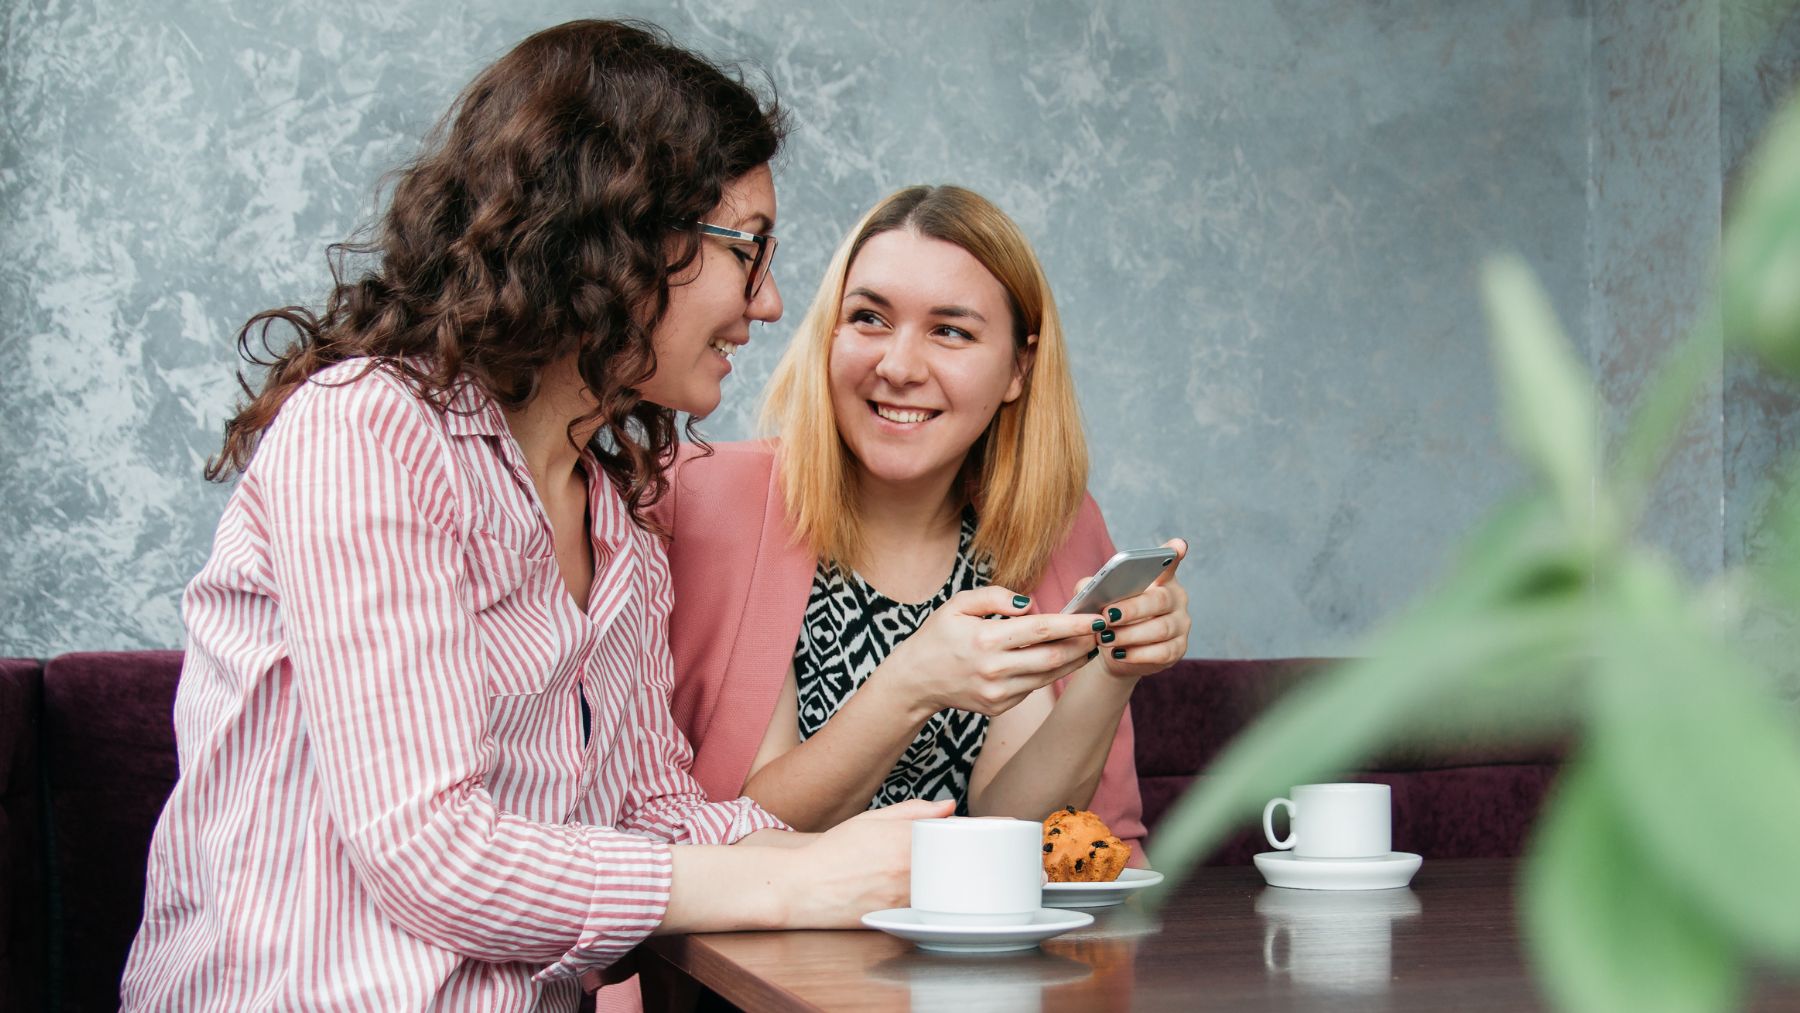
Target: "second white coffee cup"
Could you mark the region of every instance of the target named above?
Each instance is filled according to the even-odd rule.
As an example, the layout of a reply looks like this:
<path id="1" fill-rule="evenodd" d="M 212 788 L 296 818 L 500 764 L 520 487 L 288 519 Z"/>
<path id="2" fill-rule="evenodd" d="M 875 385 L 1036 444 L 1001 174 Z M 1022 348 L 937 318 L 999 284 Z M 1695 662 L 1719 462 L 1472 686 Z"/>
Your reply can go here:
<path id="1" fill-rule="evenodd" d="M 1380 784 L 1336 783 L 1295 786 L 1290 797 L 1272 799 L 1263 810 L 1263 826 L 1270 845 L 1281 850 L 1291 849 L 1299 858 L 1380 858 L 1391 853 L 1391 807 L 1389 786 Z M 1277 838 L 1272 821 L 1276 808 L 1287 807 L 1290 825 L 1286 838 Z"/>
<path id="2" fill-rule="evenodd" d="M 1043 876 L 1042 855 L 1042 825 L 1014 819 L 954 818 L 917 820 L 912 823 L 911 908 L 925 918 L 947 924 L 984 925 L 1014 925 L 1027 923 L 1041 907 Z"/>

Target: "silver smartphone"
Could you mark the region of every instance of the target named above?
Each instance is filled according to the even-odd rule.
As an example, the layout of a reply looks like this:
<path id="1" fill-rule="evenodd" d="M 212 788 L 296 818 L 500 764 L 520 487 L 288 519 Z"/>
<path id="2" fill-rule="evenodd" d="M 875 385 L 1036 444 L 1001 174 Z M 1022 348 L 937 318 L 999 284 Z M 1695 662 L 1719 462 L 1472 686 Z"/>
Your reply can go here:
<path id="1" fill-rule="evenodd" d="M 1100 613 L 1106 606 L 1142 592 L 1167 568 L 1174 565 L 1178 553 L 1167 547 L 1121 550 L 1113 556 L 1069 603 L 1063 610 L 1064 614 Z"/>

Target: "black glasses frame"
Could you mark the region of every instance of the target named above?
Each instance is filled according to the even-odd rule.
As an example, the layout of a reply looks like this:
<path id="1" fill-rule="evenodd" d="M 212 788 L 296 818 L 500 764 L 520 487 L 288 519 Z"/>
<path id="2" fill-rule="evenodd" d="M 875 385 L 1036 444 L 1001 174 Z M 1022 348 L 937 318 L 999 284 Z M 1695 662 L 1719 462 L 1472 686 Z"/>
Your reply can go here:
<path id="1" fill-rule="evenodd" d="M 744 292 L 746 300 L 754 299 L 769 274 L 778 243 L 777 236 L 766 234 L 756 234 L 723 227 L 700 221 L 682 223 L 704 234 L 735 243 L 754 245 L 756 252 L 750 265 Z"/>

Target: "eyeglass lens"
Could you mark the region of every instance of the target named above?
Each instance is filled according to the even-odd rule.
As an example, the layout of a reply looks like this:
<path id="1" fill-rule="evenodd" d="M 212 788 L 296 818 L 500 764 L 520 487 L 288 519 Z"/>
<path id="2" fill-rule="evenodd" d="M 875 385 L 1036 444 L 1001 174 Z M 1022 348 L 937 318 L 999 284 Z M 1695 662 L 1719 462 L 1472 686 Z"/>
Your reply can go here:
<path id="1" fill-rule="evenodd" d="M 747 279 L 746 298 L 754 298 L 760 290 L 770 271 L 777 244 L 776 238 L 772 236 L 761 236 L 756 244 L 756 254 Z"/>

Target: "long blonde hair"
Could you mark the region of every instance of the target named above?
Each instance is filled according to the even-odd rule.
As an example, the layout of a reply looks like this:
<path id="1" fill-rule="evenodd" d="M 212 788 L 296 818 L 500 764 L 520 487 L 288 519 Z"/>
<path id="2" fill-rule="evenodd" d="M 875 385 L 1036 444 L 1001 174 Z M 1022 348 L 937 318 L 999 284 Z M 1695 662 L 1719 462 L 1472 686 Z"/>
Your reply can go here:
<path id="1" fill-rule="evenodd" d="M 1009 217 L 985 197 L 956 186 L 913 186 L 890 195 L 863 216 L 834 255 L 813 302 L 772 375 L 761 410 L 762 429 L 781 438 L 777 461 L 789 518 L 797 536 L 826 561 L 855 568 L 864 548 L 856 501 L 855 470 L 850 452 L 837 430 L 829 382 L 829 360 L 850 267 L 863 245 L 876 234 L 904 229 L 956 245 L 974 256 L 999 282 L 1008 295 L 1019 351 L 1036 334 L 1035 358 L 1016 400 L 1001 405 L 965 461 L 957 493 L 977 508 L 979 524 L 973 548 L 976 558 L 991 563 L 994 583 L 1014 589 L 1030 589 L 1040 580 L 1049 558 L 1069 532 L 1086 491 L 1087 452 L 1060 319 L 1044 272 L 1028 241 Z"/>

